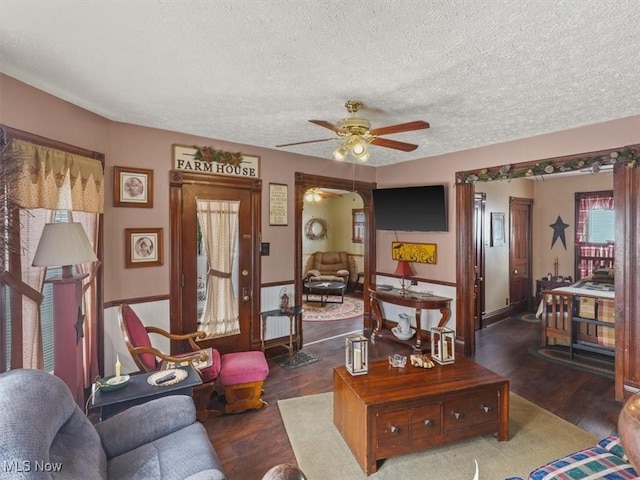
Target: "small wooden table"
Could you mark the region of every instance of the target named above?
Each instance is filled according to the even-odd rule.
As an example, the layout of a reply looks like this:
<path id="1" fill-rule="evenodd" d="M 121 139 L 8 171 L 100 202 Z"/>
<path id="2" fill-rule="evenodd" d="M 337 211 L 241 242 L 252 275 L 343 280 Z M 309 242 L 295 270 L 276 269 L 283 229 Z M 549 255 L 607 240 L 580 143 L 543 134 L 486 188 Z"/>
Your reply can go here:
<path id="1" fill-rule="evenodd" d="M 191 366 L 186 367 L 176 367 L 186 369 L 189 375 L 181 382 L 172 385 L 158 386 L 151 385 L 146 381 L 149 377 L 157 372 L 134 374 L 130 375 L 130 380 L 128 384 L 122 388 L 114 391 L 106 392 L 98 390 L 89 408 L 100 408 L 100 420 L 104 420 L 117 413 L 133 406 L 145 403 L 151 400 L 169 395 L 183 395 L 192 396 L 194 387 L 203 383 L 197 371 Z"/>
<path id="2" fill-rule="evenodd" d="M 302 314 L 304 310 L 302 306 L 295 306 L 286 311 L 277 309 L 261 312 L 261 348 L 263 352 L 268 348 L 279 346 L 285 346 L 288 350 L 290 359 L 293 355 L 294 351 L 294 344 L 299 351 L 302 326 Z M 282 341 L 273 340 L 266 345 L 266 331 L 268 319 L 274 317 L 284 317 L 289 317 L 289 339 L 288 344 Z M 295 322 L 295 330 L 294 327 L 294 320 Z"/>
<path id="3" fill-rule="evenodd" d="M 414 452 L 463 439 L 493 433 L 497 434 L 498 441 L 508 441 L 509 399 L 509 383 L 507 379 L 462 356 L 454 364 L 444 365 L 437 364 L 431 370 L 408 365 L 403 368 L 392 368 L 386 360 L 370 362 L 368 375 L 351 376 L 344 366 L 335 367 L 333 376 L 334 400 L 334 423 L 366 475 L 377 472 L 378 460 Z"/>
<path id="4" fill-rule="evenodd" d="M 437 326 L 444 327 L 448 321 L 451 315 L 450 305 L 452 300 L 451 298 L 416 292 L 408 292 L 404 294 L 398 289 L 385 290 L 370 288 L 369 291 L 370 303 L 372 312 L 376 319 L 376 325 L 372 335 L 372 341 L 375 341 L 375 337 L 392 339 L 406 343 L 406 342 L 396 338 L 392 333 L 387 334 L 383 332 L 383 325 L 385 320 L 382 314 L 380 302 L 385 302 L 397 305 L 410 307 L 415 309 L 416 329 L 416 339 L 413 348 L 416 351 L 421 351 L 427 347 L 423 347 L 423 332 L 421 326 L 421 309 L 432 309 L 441 311 L 441 317 Z"/>

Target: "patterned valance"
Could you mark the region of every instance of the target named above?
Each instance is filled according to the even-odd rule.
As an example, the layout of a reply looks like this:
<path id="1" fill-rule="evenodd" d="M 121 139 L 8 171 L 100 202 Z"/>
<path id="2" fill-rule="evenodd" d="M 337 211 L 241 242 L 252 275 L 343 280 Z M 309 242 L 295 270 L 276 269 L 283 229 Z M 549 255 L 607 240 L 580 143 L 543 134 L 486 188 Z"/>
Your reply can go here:
<path id="1" fill-rule="evenodd" d="M 104 175 L 102 162 L 98 160 L 81 156 L 15 139 L 12 142 L 12 148 L 16 150 L 17 156 L 23 164 L 23 174 L 14 191 L 16 202 L 24 208 L 43 208 L 51 210 L 70 210 L 94 213 L 102 213 L 104 205 Z"/>

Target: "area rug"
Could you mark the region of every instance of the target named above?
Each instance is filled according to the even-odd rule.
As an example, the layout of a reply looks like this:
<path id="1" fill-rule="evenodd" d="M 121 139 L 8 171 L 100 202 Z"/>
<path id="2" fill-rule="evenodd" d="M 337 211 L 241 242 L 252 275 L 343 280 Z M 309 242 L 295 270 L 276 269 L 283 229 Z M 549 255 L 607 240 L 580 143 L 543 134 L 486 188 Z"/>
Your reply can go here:
<path id="1" fill-rule="evenodd" d="M 344 320 L 354 318 L 363 315 L 363 299 L 347 297 L 345 295 L 343 303 L 326 303 L 323 307 L 320 302 L 304 302 L 304 311 L 302 317 L 302 321 L 327 321 Z M 329 300 L 333 301 L 341 299 L 338 296 L 329 296 Z M 309 299 L 314 299 L 314 295 L 309 295 Z M 302 297 L 306 301 L 306 294 Z"/>
<path id="2" fill-rule="evenodd" d="M 582 354 L 574 355 L 573 359 L 570 358 L 568 347 L 530 347 L 529 352 L 534 355 L 554 363 L 564 365 L 578 370 L 585 371 L 612 379 L 615 379 L 615 365 L 613 359 L 603 359 L 593 356 Z"/>
<path id="3" fill-rule="evenodd" d="M 537 467 L 581 449 L 594 446 L 597 441 L 595 437 L 575 426 L 515 394 L 510 393 L 509 441 L 499 442 L 491 434 L 385 460 L 379 466 L 378 472 L 366 477 L 333 423 L 332 392 L 316 395 L 280 400 L 278 404 L 290 442 L 299 465 L 309 480 L 400 479 L 471 480 L 475 473 L 474 459 L 478 462 L 480 479 L 495 480 L 518 476 L 528 479 L 528 474 Z"/>
<path id="4" fill-rule="evenodd" d="M 274 358 L 273 360 L 281 367 L 286 370 L 289 371 L 305 366 L 310 365 L 317 362 L 321 360 L 320 358 L 312 354 L 299 350 L 290 358 L 288 353 Z"/>
<path id="5" fill-rule="evenodd" d="M 530 323 L 540 323 L 540 319 L 536 318 L 535 314 L 533 313 L 523 313 L 525 314 L 520 314 L 516 316 L 518 320 Z"/>

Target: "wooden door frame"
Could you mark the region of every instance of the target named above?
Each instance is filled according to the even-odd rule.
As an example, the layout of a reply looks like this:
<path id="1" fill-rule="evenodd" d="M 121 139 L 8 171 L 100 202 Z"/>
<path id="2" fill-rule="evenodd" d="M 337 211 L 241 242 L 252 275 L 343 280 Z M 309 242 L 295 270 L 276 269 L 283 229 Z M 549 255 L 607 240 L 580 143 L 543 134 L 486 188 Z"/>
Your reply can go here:
<path id="1" fill-rule="evenodd" d="M 364 258 L 364 282 L 363 291 L 366 296 L 371 285 L 375 284 L 376 260 L 376 245 L 375 226 L 372 209 L 373 197 L 372 191 L 377 187 L 375 183 L 366 182 L 308 174 L 296 171 L 295 176 L 295 258 L 294 265 L 295 297 L 296 305 L 302 305 L 302 258 L 303 254 L 302 247 L 302 233 L 303 229 L 302 218 L 305 192 L 311 188 L 328 188 L 342 190 L 359 194 L 363 201 L 363 208 L 365 219 Z M 364 301 L 364 329 L 372 329 L 369 301 Z"/>
<path id="2" fill-rule="evenodd" d="M 170 208 L 170 332 L 178 334 L 188 333 L 193 330 L 186 323 L 182 313 L 183 295 L 183 232 L 182 223 L 183 201 L 182 189 L 184 185 L 199 185 L 217 188 L 246 190 L 250 192 L 252 207 L 251 232 L 251 251 L 250 260 L 252 276 L 251 283 L 252 299 L 250 325 L 250 332 L 246 332 L 252 347 L 259 344 L 261 259 L 260 252 L 261 206 L 262 181 L 259 179 L 195 173 L 177 170 L 171 170 L 170 175 L 169 201 Z M 171 354 L 182 353 L 185 347 L 184 342 L 171 341 Z"/>
<path id="3" fill-rule="evenodd" d="M 474 265 L 474 285 L 480 285 L 479 289 L 474 289 L 474 329 L 477 330 L 483 328 L 483 318 L 485 303 L 485 285 L 484 281 L 485 271 L 485 238 L 486 230 L 485 226 L 486 193 L 478 192 L 474 192 L 474 236 L 475 246 L 474 255 L 476 259 L 480 258 L 479 264 Z M 475 208 L 476 203 L 480 204 L 480 208 Z M 479 231 L 481 235 L 475 235 Z"/>
<path id="4" fill-rule="evenodd" d="M 560 172 L 564 163 L 595 158 L 610 158 L 612 153 L 628 149 L 634 152 L 636 162 L 618 163 L 614 166 L 614 197 L 616 213 L 616 248 L 615 252 L 616 300 L 616 373 L 615 378 L 616 400 L 621 401 L 636 390 L 640 391 L 640 353 L 640 317 L 640 246 L 636 243 L 640 235 L 640 171 L 637 158 L 640 158 L 640 143 L 623 147 L 515 164 L 519 167 L 535 167 L 541 163 L 547 163 Z M 475 352 L 475 340 L 473 316 L 473 286 L 474 245 L 472 240 L 473 226 L 474 196 L 475 188 L 473 183 L 467 183 L 470 173 L 479 178 L 489 171 L 500 170 L 501 166 L 456 172 L 456 226 L 457 232 L 456 275 L 457 289 L 456 336 L 465 356 L 473 356 Z"/>

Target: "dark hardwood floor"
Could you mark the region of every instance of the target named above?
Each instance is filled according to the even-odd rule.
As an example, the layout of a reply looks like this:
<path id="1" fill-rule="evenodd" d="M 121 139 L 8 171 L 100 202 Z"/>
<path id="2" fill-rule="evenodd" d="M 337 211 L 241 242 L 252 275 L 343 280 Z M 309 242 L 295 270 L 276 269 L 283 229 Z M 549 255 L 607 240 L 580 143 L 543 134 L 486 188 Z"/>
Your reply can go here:
<path id="1" fill-rule="evenodd" d="M 204 424 L 230 480 L 260 480 L 268 469 L 279 463 L 296 463 L 278 408 L 277 400 L 332 391 L 332 367 L 344 363 L 344 334 L 362 329 L 362 317 L 352 320 L 324 322 L 303 322 L 304 350 L 321 358 L 319 362 L 287 372 L 270 359 L 270 374 L 265 383 L 263 399 L 269 404 L 265 409 L 207 419 Z M 614 381 L 604 377 L 550 363 L 529 353 L 528 348 L 539 343 L 539 325 L 509 318 L 476 333 L 477 351 L 473 360 L 510 379 L 510 390 L 576 425 L 598 437 L 603 437 L 615 431 L 617 419 L 622 405 L 614 400 Z M 369 347 L 369 359 L 383 359 L 393 353 L 410 354 L 409 348 L 394 342 L 379 341 Z M 285 353 L 275 350 L 266 352 L 269 356 Z M 559 456 L 571 452 L 557 452 Z"/>

